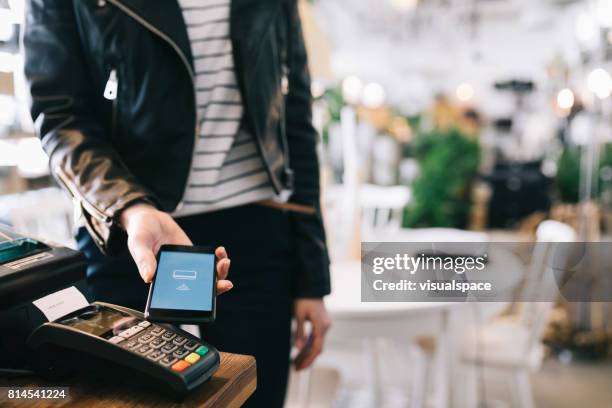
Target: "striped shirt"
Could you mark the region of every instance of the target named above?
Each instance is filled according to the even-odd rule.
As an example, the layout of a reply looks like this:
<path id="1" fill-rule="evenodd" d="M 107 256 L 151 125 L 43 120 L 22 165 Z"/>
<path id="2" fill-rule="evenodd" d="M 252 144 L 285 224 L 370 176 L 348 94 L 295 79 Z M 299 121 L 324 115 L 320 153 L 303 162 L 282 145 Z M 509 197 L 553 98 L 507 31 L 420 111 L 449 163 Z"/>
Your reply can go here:
<path id="1" fill-rule="evenodd" d="M 243 114 L 243 106 L 234 70 L 231 41 L 229 35 L 230 0 L 178 0 L 188 32 L 194 62 L 197 111 L 199 123 L 199 132 L 194 150 L 187 188 L 183 197 L 183 206 L 172 215 L 184 216 L 236 206 L 274 197 L 274 191 L 252 136 L 239 128 Z"/>

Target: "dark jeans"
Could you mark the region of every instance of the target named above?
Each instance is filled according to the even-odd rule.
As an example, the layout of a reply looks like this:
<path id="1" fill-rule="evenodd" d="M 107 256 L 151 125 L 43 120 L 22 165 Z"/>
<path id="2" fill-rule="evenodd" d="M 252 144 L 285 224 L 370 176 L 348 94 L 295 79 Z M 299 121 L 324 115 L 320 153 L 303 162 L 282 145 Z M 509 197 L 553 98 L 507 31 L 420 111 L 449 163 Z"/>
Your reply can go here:
<path id="1" fill-rule="evenodd" d="M 179 224 L 196 245 L 225 246 L 231 260 L 230 277 L 235 287 L 229 292 L 219 296 L 217 303 L 217 317 L 214 323 L 201 327 L 203 338 L 223 351 L 253 355 L 256 359 L 258 379 L 257 390 L 246 406 L 267 407 L 281 407 L 284 399 L 288 375 L 290 344 L 290 331 L 292 308 L 291 284 L 295 260 L 291 229 L 288 215 L 282 211 L 257 205 L 248 205 L 240 207 L 178 219 Z M 87 273 L 89 286 L 95 299 L 143 310 L 146 300 L 148 286 L 143 283 L 128 252 L 118 257 L 105 257 L 97 248 L 85 229 L 81 227 L 77 236 L 79 247 L 85 254 L 89 261 Z"/>

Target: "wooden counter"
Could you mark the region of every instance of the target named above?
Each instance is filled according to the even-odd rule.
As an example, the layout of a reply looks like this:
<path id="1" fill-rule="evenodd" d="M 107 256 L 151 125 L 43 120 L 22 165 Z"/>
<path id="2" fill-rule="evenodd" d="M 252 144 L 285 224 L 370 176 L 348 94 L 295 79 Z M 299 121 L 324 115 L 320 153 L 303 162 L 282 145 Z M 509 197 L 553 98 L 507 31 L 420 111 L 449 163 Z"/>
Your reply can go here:
<path id="1" fill-rule="evenodd" d="M 56 382 L 49 382 L 28 377 L 9 379 L 0 378 L 0 387 L 24 387 L 65 386 L 69 387 L 69 397 L 64 401 L 27 400 L 7 401 L 4 394 L 0 400 L 0 406 L 5 407 L 59 408 L 70 407 L 104 408 L 159 407 L 202 407 L 211 408 L 240 407 L 256 389 L 256 367 L 254 357 L 227 353 L 221 353 L 221 364 L 219 369 L 210 380 L 192 392 L 184 401 L 179 403 L 162 395 L 155 395 L 148 391 L 132 387 L 128 384 L 119 384 L 94 382 L 76 377 L 66 381 Z M 6 389 L 2 389 L 2 393 L 6 394 Z"/>

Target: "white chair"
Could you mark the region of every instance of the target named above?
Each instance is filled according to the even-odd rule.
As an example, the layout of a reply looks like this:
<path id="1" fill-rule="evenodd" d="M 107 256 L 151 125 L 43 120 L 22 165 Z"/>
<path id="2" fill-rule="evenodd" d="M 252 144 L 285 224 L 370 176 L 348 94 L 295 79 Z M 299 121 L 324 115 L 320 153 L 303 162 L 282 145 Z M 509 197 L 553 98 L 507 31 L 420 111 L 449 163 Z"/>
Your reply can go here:
<path id="1" fill-rule="evenodd" d="M 284 406 L 286 408 L 304 408 L 327 407 L 331 406 L 329 402 L 334 400 L 338 386 L 340 382 L 340 376 L 337 370 L 332 368 L 320 367 L 316 367 L 308 371 L 309 375 L 300 375 L 291 367 L 287 395 Z"/>
<path id="2" fill-rule="evenodd" d="M 341 184 L 326 187 L 323 193 L 324 207 L 324 219 L 326 223 L 330 253 L 333 260 L 358 259 L 359 241 L 378 240 L 382 236 L 395 233 L 401 229 L 404 208 L 411 202 L 411 189 L 403 185 L 389 186 L 381 186 L 369 184 L 362 184 L 357 187 L 346 184 Z"/>
<path id="3" fill-rule="evenodd" d="M 408 386 L 410 392 L 403 397 L 409 397 L 410 407 L 423 407 L 425 399 L 423 381 L 428 375 L 429 366 L 413 346 L 413 342 L 423 335 L 439 339 L 444 344 L 448 338 L 448 312 L 453 307 L 451 303 L 420 302 L 416 303 L 361 303 L 360 262 L 332 263 L 332 285 L 336 290 L 325 300 L 333 323 L 329 332 L 326 346 L 330 355 L 322 355 L 319 364 L 328 364 L 339 367 L 346 371 L 346 366 L 350 364 L 352 370 L 359 370 L 363 386 L 356 392 L 352 389 L 355 399 L 347 402 L 342 406 L 381 406 L 388 401 L 389 396 L 396 398 L 402 397 L 394 394 Z M 437 406 L 444 407 L 448 405 L 447 381 L 443 377 L 448 371 L 440 368 L 447 367 L 448 360 L 440 353 L 448 351 L 440 346 L 432 356 L 439 364 L 432 373 L 436 380 L 436 390 L 438 394 Z M 395 371 L 398 365 L 410 368 L 410 377 L 394 381 L 395 388 L 388 388 L 389 374 Z M 344 359 L 334 358 L 333 353 L 344 353 Z"/>
<path id="4" fill-rule="evenodd" d="M 491 369 L 502 372 L 509 376 L 515 406 L 526 408 L 534 408 L 529 372 L 540 368 L 544 355 L 544 347 L 541 341 L 554 302 L 521 302 L 521 312 L 513 318 L 501 318 L 469 331 L 465 337 L 462 352 L 462 361 L 468 371 L 466 384 L 469 388 L 467 407 L 478 406 L 473 400 L 478 394 L 478 386 L 475 373 L 476 369 Z M 567 225 L 554 221 L 543 221 L 537 229 L 537 242 L 525 278 L 521 299 L 538 299 L 537 294 L 547 293 L 554 294 L 557 289 L 554 277 L 549 264 L 554 242 L 570 242 L 575 240 L 576 235 L 573 229 Z"/>
<path id="5" fill-rule="evenodd" d="M 362 237 L 365 241 L 375 233 L 398 231 L 401 227 L 404 208 L 409 204 L 411 197 L 411 192 L 410 188 L 401 185 L 393 186 L 380 186 L 369 184 L 365 184 L 360 187 L 358 200 L 361 210 L 361 219 L 362 217 L 361 227 Z"/>

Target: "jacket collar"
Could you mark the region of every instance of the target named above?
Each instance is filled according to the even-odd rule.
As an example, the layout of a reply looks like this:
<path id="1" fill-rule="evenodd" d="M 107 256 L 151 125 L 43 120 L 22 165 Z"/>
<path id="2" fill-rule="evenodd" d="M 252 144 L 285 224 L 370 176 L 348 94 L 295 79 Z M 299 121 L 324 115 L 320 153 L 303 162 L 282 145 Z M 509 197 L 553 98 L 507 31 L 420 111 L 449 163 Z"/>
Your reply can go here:
<path id="1" fill-rule="evenodd" d="M 190 43 L 180 7 L 177 0 L 157 0 L 153 2 L 149 0 L 110 0 L 115 4 L 130 11 L 164 34 L 175 43 L 193 67 L 193 61 Z M 263 33 L 269 27 L 268 23 L 273 17 L 279 6 L 284 0 L 231 0 L 230 23 L 230 35 L 234 43 L 244 46 L 244 39 L 252 39 L 248 42 L 248 49 L 244 50 L 247 54 L 255 52 L 256 46 Z"/>
<path id="2" fill-rule="evenodd" d="M 193 69 L 193 61 L 190 43 L 180 7 L 177 0 L 158 0 L 154 1 L 146 0 L 109 0 L 125 11 L 130 11 L 150 25 L 154 29 L 158 30 L 174 42 L 190 63 Z"/>

